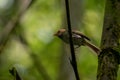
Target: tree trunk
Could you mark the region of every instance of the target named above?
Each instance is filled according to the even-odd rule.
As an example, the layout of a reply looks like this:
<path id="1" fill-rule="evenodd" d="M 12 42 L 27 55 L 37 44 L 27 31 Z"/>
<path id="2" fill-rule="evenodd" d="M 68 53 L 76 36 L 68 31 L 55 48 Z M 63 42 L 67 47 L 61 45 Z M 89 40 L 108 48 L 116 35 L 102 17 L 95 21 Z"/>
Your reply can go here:
<path id="1" fill-rule="evenodd" d="M 120 44 L 119 42 L 120 36 L 120 0 L 106 0 L 105 15 L 104 20 L 103 31 L 102 35 L 101 48 L 102 50 L 99 56 L 98 57 L 98 65 L 97 80 L 116 80 L 117 78 L 117 73 L 119 66 L 120 48 L 119 50 L 120 46 L 119 48 Z"/>

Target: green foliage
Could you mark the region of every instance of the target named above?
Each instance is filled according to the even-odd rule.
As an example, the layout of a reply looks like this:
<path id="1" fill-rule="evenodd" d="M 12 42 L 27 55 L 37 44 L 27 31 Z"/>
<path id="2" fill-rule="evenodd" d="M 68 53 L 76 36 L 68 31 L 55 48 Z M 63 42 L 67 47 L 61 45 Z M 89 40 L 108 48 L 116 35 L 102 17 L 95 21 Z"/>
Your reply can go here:
<path id="1" fill-rule="evenodd" d="M 25 39 L 28 43 L 28 46 L 26 46 L 20 42 L 18 38 L 14 37 L 14 33 L 11 35 L 6 47 L 4 51 L 0 56 L 0 80 L 13 80 L 13 78 L 9 72 L 9 68 L 10 69 L 12 65 L 17 64 L 23 65 L 26 69 L 25 72 L 27 73 L 24 78 L 24 80 L 44 80 L 44 75 L 43 77 L 42 71 L 39 71 L 39 64 L 43 64 L 42 65 L 46 71 L 46 73 L 50 76 L 51 80 L 56 80 L 59 74 L 59 67 L 60 67 L 62 48 L 61 50 L 62 43 L 60 40 L 53 36 L 54 32 L 60 28 L 62 21 L 63 15 L 62 17 L 63 11 L 62 6 L 59 2 L 58 0 L 37 0 L 22 17 L 19 24 L 21 28 L 18 28 L 18 34 L 22 33 Z M 103 17 L 104 7 L 104 0 L 86 0 L 84 1 L 85 8 L 84 17 L 83 15 L 83 20 L 82 20 L 84 25 L 81 30 L 83 32 L 91 38 L 93 44 L 100 45 L 101 36 L 102 30 Z M 77 61 L 80 75 L 82 78 L 82 80 L 95 80 L 96 76 L 97 68 L 97 56 L 94 55 L 88 48 L 82 47 L 81 48 L 80 55 L 78 51 L 76 55 L 77 57 Z M 33 54 L 37 56 L 34 59 Z M 36 58 L 38 62 L 35 61 Z"/>

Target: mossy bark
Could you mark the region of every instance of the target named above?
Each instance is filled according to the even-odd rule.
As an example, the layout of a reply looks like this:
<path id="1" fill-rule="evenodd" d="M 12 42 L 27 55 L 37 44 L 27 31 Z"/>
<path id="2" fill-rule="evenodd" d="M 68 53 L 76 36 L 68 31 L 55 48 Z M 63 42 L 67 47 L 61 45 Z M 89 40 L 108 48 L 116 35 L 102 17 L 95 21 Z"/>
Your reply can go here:
<path id="1" fill-rule="evenodd" d="M 120 50 L 120 46 L 119 42 L 120 38 L 120 0 L 106 0 L 105 9 L 104 23 L 103 28 L 102 39 L 101 44 L 101 48 L 102 50 L 99 56 L 98 57 L 98 65 L 97 80 L 116 80 L 117 78 L 117 73 L 119 66 Z"/>

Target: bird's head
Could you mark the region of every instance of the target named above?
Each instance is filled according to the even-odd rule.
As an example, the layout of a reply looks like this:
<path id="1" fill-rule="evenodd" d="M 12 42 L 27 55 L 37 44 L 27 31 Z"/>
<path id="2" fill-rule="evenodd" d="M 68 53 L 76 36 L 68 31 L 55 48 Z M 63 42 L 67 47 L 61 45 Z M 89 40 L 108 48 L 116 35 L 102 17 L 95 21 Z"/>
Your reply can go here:
<path id="1" fill-rule="evenodd" d="M 65 29 L 61 29 L 57 31 L 54 35 L 54 36 L 58 36 L 59 37 L 63 35 L 64 32 L 65 34 L 66 30 Z"/>

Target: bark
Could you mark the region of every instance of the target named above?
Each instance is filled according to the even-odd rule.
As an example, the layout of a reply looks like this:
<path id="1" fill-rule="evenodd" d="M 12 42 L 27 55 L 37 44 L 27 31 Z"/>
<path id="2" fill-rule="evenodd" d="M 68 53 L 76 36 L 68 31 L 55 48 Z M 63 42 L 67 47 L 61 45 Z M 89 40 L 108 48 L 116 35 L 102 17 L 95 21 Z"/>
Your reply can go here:
<path id="1" fill-rule="evenodd" d="M 9 39 L 9 36 L 13 31 L 16 27 L 16 25 L 17 23 L 27 10 L 33 3 L 33 0 L 22 0 L 20 1 L 21 3 L 18 8 L 18 9 L 15 13 L 13 17 L 12 15 L 12 17 L 6 24 L 0 33 L 0 54 L 4 49 L 6 47 L 4 47 Z"/>
<path id="2" fill-rule="evenodd" d="M 102 50 L 99 56 L 98 57 L 98 65 L 97 80 L 116 80 L 117 78 L 117 73 L 119 65 L 120 50 L 119 47 L 120 49 L 119 45 L 120 46 L 119 42 L 120 36 L 120 0 L 106 0 L 104 21 L 103 30 L 102 36 L 101 47 Z"/>

